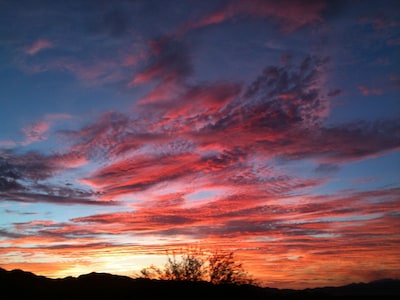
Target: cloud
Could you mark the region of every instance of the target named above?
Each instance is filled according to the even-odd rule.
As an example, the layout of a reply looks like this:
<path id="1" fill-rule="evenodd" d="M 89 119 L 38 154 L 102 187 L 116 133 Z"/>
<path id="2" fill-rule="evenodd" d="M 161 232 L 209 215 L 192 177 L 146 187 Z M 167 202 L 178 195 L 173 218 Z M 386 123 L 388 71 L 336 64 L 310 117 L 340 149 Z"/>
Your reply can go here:
<path id="1" fill-rule="evenodd" d="M 93 56 L 93 44 L 86 42 L 91 40 L 96 37 L 88 38 L 88 36 L 78 35 L 70 38 L 76 42 L 75 44 L 64 44 L 59 46 L 57 52 L 46 55 L 32 55 L 16 57 L 14 60 L 22 71 L 29 73 L 42 73 L 52 71 L 62 72 L 71 74 L 83 83 L 91 86 L 96 85 L 115 84 L 126 85 L 128 77 L 139 61 L 145 59 L 144 55 L 147 55 L 144 43 L 140 40 L 132 39 L 128 41 L 126 39 L 122 40 L 117 43 L 103 43 L 100 50 Z M 112 53 L 112 58 L 109 57 L 110 53 Z M 130 45 L 129 49 L 126 44 Z"/>
<path id="2" fill-rule="evenodd" d="M 8 209 L 4 209 L 3 211 L 5 214 L 9 214 L 26 215 L 36 215 L 39 213 L 35 212 L 26 212 L 15 210 Z"/>
<path id="3" fill-rule="evenodd" d="M 64 120 L 72 118 L 72 116 L 68 114 L 64 114 L 60 113 L 61 114 L 47 114 L 43 116 L 42 120 L 29 124 L 22 128 L 22 133 L 24 137 L 23 141 L 18 142 L 10 141 L 0 141 L 0 145 L 2 144 L 7 147 L 15 147 L 19 145 L 26 146 L 30 145 L 30 144 L 47 140 L 50 133 L 51 127 L 60 122 Z"/>
<path id="4" fill-rule="evenodd" d="M 183 42 L 169 38 L 163 38 L 161 39 L 150 41 L 151 50 L 148 64 L 145 69 L 135 76 L 131 83 L 133 85 L 147 83 L 153 80 L 160 80 L 165 82 L 172 81 L 180 81 L 192 73 L 192 68 L 187 47 Z"/>
<path id="5" fill-rule="evenodd" d="M 253 275 L 277 284 L 288 285 L 299 276 L 306 279 L 327 270 L 339 277 L 344 276 L 360 276 L 352 272 L 354 260 L 361 269 L 369 269 L 365 261 L 368 257 L 368 264 L 395 263 L 397 241 L 386 237 L 396 235 L 398 216 L 392 213 L 398 206 L 398 188 L 359 192 L 341 191 L 332 195 L 306 196 L 291 196 L 286 198 L 264 197 L 257 195 L 238 195 L 230 197 L 221 197 L 212 203 L 204 203 L 196 207 L 184 208 L 182 196 L 178 194 L 162 197 L 155 201 L 148 199 L 147 206 L 131 211 L 101 214 L 75 218 L 67 222 L 59 223 L 48 220 L 14 223 L 12 228 L 2 229 L 3 240 L 16 251 L 21 251 L 22 247 L 25 254 L 32 256 L 30 262 L 35 260 L 34 253 L 52 254 L 56 253 L 65 259 L 76 260 L 76 257 L 85 257 L 89 252 L 93 255 L 104 255 L 103 251 L 125 253 L 130 256 L 137 251 L 144 254 L 164 255 L 166 245 L 159 244 L 175 241 L 171 248 L 181 249 L 191 241 L 202 241 L 202 247 L 213 247 L 216 243 L 235 252 L 237 259 L 246 263 L 246 267 L 251 268 Z M 126 243 L 126 237 L 139 240 L 151 239 L 145 249 L 132 243 Z M 262 276 L 266 269 L 275 269 L 278 263 L 282 272 L 282 279 L 279 272 L 273 272 L 273 278 Z M 343 257 L 338 264 L 326 264 L 326 260 L 333 255 Z M 105 237 L 111 233 L 114 238 L 112 242 Z M 307 271 L 299 266 L 308 265 Z M 311 275 L 307 272 L 311 269 L 315 270 Z M 393 274 L 398 274 L 397 270 L 392 270 Z M 159 237 L 155 243 L 153 237 Z M 118 258 L 113 256 L 113 261 Z"/>
<path id="6" fill-rule="evenodd" d="M 373 17 L 369 17 L 363 16 L 365 17 L 360 18 L 360 22 L 363 23 L 368 23 L 373 25 L 374 30 L 380 32 L 383 30 L 393 28 L 399 28 L 400 24 L 394 17 L 389 15 L 385 16 L 380 15 L 380 16 Z"/>
<path id="7" fill-rule="evenodd" d="M 190 87 L 179 99 L 174 99 L 174 101 L 169 103 L 167 107 L 168 110 L 167 115 L 174 119 L 182 116 L 186 118 L 190 118 L 198 115 L 211 117 L 222 109 L 226 105 L 231 102 L 239 95 L 241 88 L 239 84 L 236 84 L 227 82 L 208 84 L 204 84 Z"/>
<path id="8" fill-rule="evenodd" d="M 291 32 L 300 28 L 306 25 L 317 23 L 322 21 L 322 14 L 327 5 L 325 1 L 305 1 L 290 0 L 277 2 L 273 1 L 265 1 L 262 0 L 247 2 L 237 1 L 233 2 L 233 6 L 242 14 L 249 14 L 253 16 L 268 17 L 275 18 L 280 24 L 281 30 L 285 32 Z"/>
<path id="9" fill-rule="evenodd" d="M 11 140 L 1 140 L 0 143 L 0 147 L 3 148 L 12 148 L 18 145 L 17 144 L 15 141 Z"/>
<path id="10" fill-rule="evenodd" d="M 279 25 L 281 32 L 290 33 L 304 26 L 323 22 L 323 14 L 329 4 L 324 1 L 306 1 L 291 0 L 279 1 L 259 0 L 243 2 L 243 1 L 234 0 L 228 2 L 228 4 L 215 12 L 213 12 L 195 21 L 191 21 L 183 25 L 178 32 L 178 37 L 192 30 L 221 23 L 232 19 L 234 20 L 239 17 L 266 18 L 274 20 Z"/>
<path id="11" fill-rule="evenodd" d="M 2 176 L 5 176 L 14 180 L 17 179 L 23 178 L 34 181 L 41 180 L 48 178 L 58 170 L 58 167 L 52 163 L 50 159 L 44 155 L 36 152 L 31 152 L 24 154 L 19 155 L 14 153 L 13 151 L 8 151 L 1 153 L 0 159 L 1 165 L 1 172 Z"/>
<path id="12" fill-rule="evenodd" d="M 118 152 L 118 149 L 123 148 L 126 143 L 133 142 L 128 147 L 132 149 L 139 142 L 127 138 L 134 136 L 135 130 L 134 125 L 129 131 L 129 122 L 130 118 L 126 115 L 118 112 L 108 112 L 103 114 L 94 122 L 78 130 L 72 131 L 61 130 L 58 132 L 68 140 L 75 144 L 69 151 L 80 154 L 78 155 L 87 160 L 95 160 L 100 157 L 109 155 L 109 153 Z M 119 142 L 115 143 L 116 139 Z"/>
<path id="13" fill-rule="evenodd" d="M 336 97 L 342 94 L 342 91 L 340 89 L 337 89 L 333 90 L 327 93 L 329 94 L 326 94 L 330 97 Z"/>
<path id="14" fill-rule="evenodd" d="M 39 193 L 36 189 L 31 191 L 4 191 L 0 190 L 0 201 L 8 201 L 24 203 L 47 203 L 57 205 L 75 205 L 106 206 L 110 206 L 119 204 L 115 201 L 105 201 L 97 200 L 97 194 L 79 191 L 75 189 L 55 187 L 57 188 L 48 187 L 40 192 Z M 20 188 L 19 186 L 19 190 L 23 190 L 27 188 Z"/>
<path id="15" fill-rule="evenodd" d="M 361 94 L 365 96 L 374 95 L 381 95 L 383 94 L 383 90 L 376 88 L 369 88 L 363 85 L 358 85 L 358 89 L 360 90 Z"/>
<path id="16" fill-rule="evenodd" d="M 19 66 L 25 71 L 31 73 L 40 73 L 55 70 L 62 72 L 67 72 L 72 74 L 86 84 L 91 85 L 118 83 L 124 80 L 124 73 L 129 66 L 122 66 L 113 60 L 102 59 L 94 57 L 89 58 L 85 60 L 79 59 L 69 55 L 57 58 L 51 57 L 46 58 L 40 61 L 31 62 L 21 61 Z"/>
<path id="17" fill-rule="evenodd" d="M 331 105 L 335 96 L 346 97 L 340 87 L 333 86 L 339 77 L 333 64 L 339 63 L 339 71 L 349 67 L 355 55 L 365 60 L 364 50 L 385 53 L 383 46 L 397 43 L 394 33 L 399 23 L 392 18 L 367 17 L 365 26 L 358 24 L 348 33 L 340 35 L 349 13 L 371 11 L 371 7 L 339 11 L 347 5 L 342 2 L 286 0 L 280 1 L 261 0 L 245 1 L 230 0 L 202 4 L 194 11 L 184 2 L 158 6 L 153 1 L 68 5 L 35 6 L 27 13 L 18 10 L 27 21 L 14 26 L 15 34 L 5 42 L 10 49 L 16 45 L 21 51 L 9 51 L 10 61 L 29 73 L 54 71 L 67 73 L 79 81 L 71 84 L 79 89 L 81 84 L 100 85 L 123 92 L 133 103 L 125 110 L 104 112 L 80 125 L 68 114 L 48 114 L 23 126 L 21 141 L 0 140 L 0 198 L 6 218 L 23 221 L 4 224 L 0 230 L 0 254 L 8 267 L 23 267 L 54 276 L 75 275 L 88 271 L 131 265 L 139 252 L 141 265 L 149 255 L 164 257 L 165 249 L 181 249 L 193 242 L 210 249 L 217 246 L 232 251 L 256 277 L 275 286 L 305 287 L 334 282 L 339 284 L 381 276 L 380 268 L 385 268 L 391 276 L 399 276 L 398 266 L 399 190 L 396 185 L 382 186 L 381 174 L 344 182 L 353 189 L 328 192 L 349 168 L 344 165 L 385 155 L 400 149 L 400 122 L 395 118 L 332 124 Z M 220 64 L 219 58 L 243 70 L 244 74 L 225 72 L 228 77 L 206 81 L 208 63 Z M 361 80 L 354 90 L 365 97 L 384 94 L 379 85 L 370 85 Z M 374 47 L 353 48 L 349 41 L 360 32 L 367 38 L 379 39 Z M 34 19 L 44 8 L 47 15 L 58 16 L 62 10 L 64 22 L 52 27 L 53 19 L 41 23 Z M 197 43 L 225 40 L 230 51 L 222 53 Z M 308 48 L 344 55 L 340 61 L 306 53 Z M 393 69 L 382 72 L 393 88 L 399 86 L 399 77 Z M 37 30 L 46 28 L 48 40 L 18 41 L 21 37 L 37 36 Z M 329 42 L 338 38 L 347 45 L 346 49 L 329 49 Z M 50 218 L 64 212 L 66 207 L 71 220 L 59 222 Z M 245 38 L 240 45 L 226 39 L 233 34 Z M 60 137 L 53 148 L 44 147 Z M 263 66 L 262 59 L 275 62 Z M 240 82 L 231 80 L 237 76 L 244 79 Z M 277 43 L 278 35 L 287 39 Z M 268 36 L 268 42 L 257 41 Z"/>
<path id="18" fill-rule="evenodd" d="M 266 67 L 257 78 L 246 87 L 241 84 L 231 82 L 187 84 L 177 80 L 172 85 L 179 87 L 181 92 L 156 103 L 137 103 L 130 115 L 118 112 L 106 112 L 96 121 L 76 131 L 62 132 L 72 143 L 71 158 L 78 166 L 87 162 L 102 163 L 99 167 L 79 181 L 102 193 L 100 197 L 111 199 L 152 191 L 167 185 L 176 185 L 183 181 L 197 183 L 198 188 L 212 186 L 225 186 L 229 189 L 240 189 L 243 194 L 255 189 L 266 196 L 270 193 L 283 196 L 285 192 L 321 184 L 320 180 L 293 177 L 284 172 L 277 172 L 275 159 L 293 161 L 312 158 L 318 165 L 316 172 L 333 172 L 339 165 L 350 161 L 363 159 L 379 155 L 398 149 L 400 143 L 392 135 L 398 131 L 399 123 L 393 120 L 344 124 L 327 127 L 323 123 L 329 114 L 332 89 L 326 88 L 324 79 L 327 59 L 309 56 L 296 64 Z M 170 70 L 169 63 L 165 62 L 160 70 Z M 161 75 L 158 80 L 164 83 L 169 81 Z M 159 64 L 155 58 L 154 65 Z"/>
<path id="19" fill-rule="evenodd" d="M 320 127 L 316 130 L 309 131 L 305 130 L 287 132 L 287 134 L 284 139 L 281 138 L 274 142 L 263 143 L 263 146 L 268 148 L 282 158 L 291 160 L 312 159 L 322 164 L 343 164 L 352 161 L 361 160 L 382 155 L 392 151 L 398 150 L 400 145 L 398 141 L 397 136 L 400 126 L 397 120 L 386 119 L 386 120 L 371 122 L 363 121 L 338 125 L 330 127 Z"/>
<path id="20" fill-rule="evenodd" d="M 46 49 L 48 49 L 54 47 L 54 43 L 49 40 L 45 39 L 40 39 L 38 40 L 37 40 L 25 49 L 25 53 L 31 56 L 35 55 L 40 52 Z"/>
<path id="21" fill-rule="evenodd" d="M 318 156 L 318 151 L 321 155 L 323 160 L 334 162 L 345 162 L 349 160 L 359 160 L 371 157 L 374 157 L 399 149 L 400 145 L 398 137 L 400 127 L 400 123 L 396 120 L 387 119 L 386 120 L 371 122 L 356 122 L 348 124 L 342 124 L 336 127 L 324 128 L 321 129 L 321 135 L 324 139 L 324 142 L 314 140 L 312 144 L 316 146 L 316 152 L 310 151 L 308 152 Z"/>
<path id="22" fill-rule="evenodd" d="M 167 206 L 160 206 L 161 203 L 154 202 L 152 206 L 141 208 L 135 211 L 94 215 L 72 219 L 74 226 L 91 228 L 94 232 L 98 230 L 115 234 L 122 234 L 131 233 L 154 236 L 182 235 L 191 238 L 219 238 L 232 239 L 243 238 L 244 233 L 247 239 L 262 237 L 279 238 L 279 242 L 283 245 L 292 243 L 300 238 L 304 239 L 304 248 L 310 247 L 309 251 L 313 250 L 313 240 L 323 238 L 329 239 L 338 236 L 352 238 L 355 247 L 360 240 L 360 248 L 364 239 L 372 236 L 383 239 L 387 234 L 394 233 L 396 229 L 387 224 L 387 218 L 395 218 L 389 214 L 396 208 L 398 189 L 374 190 L 366 192 L 344 193 L 332 196 L 304 197 L 303 203 L 295 201 L 291 207 L 281 201 L 274 202 L 274 197 L 259 199 L 254 202 L 247 203 L 252 197 L 240 196 L 221 198 L 212 203 L 207 203 L 194 207 L 186 208 L 182 207 L 182 199 Z"/>
<path id="23" fill-rule="evenodd" d="M 400 143 L 392 135 L 398 131 L 399 123 L 393 120 L 344 124 L 327 127 L 323 123 L 329 114 L 332 89 L 327 87 L 325 83 L 327 59 L 309 55 L 299 62 L 280 66 L 268 66 L 248 85 L 225 81 L 223 82 L 188 84 L 186 80 L 190 64 L 187 48 L 170 40 L 153 44 L 154 55 L 143 72 L 159 70 L 148 78 L 151 82 L 158 81 L 155 90 L 162 86 L 167 89 L 168 97 L 154 102 L 138 102 L 130 113 L 108 112 L 79 130 L 59 131 L 69 142 L 71 146 L 60 153 L 47 156 L 32 152 L 20 155 L 9 154 L 6 162 L 19 173 L 17 178 L 2 177 L 2 187 L 8 193 L 19 191 L 15 196 L 18 201 L 26 201 L 26 195 L 32 194 L 37 201 L 51 201 L 63 203 L 65 198 L 51 190 L 42 192 L 48 196 L 37 195 L 32 186 L 23 185 L 28 191 L 22 190 L 22 181 L 48 180 L 70 169 L 92 164 L 97 167 L 78 180 L 82 184 L 86 185 L 89 193 L 81 197 L 71 191 L 59 190 L 71 194 L 71 203 L 97 203 L 92 201 L 114 201 L 128 197 L 140 198 L 142 193 L 152 193 L 152 197 L 159 197 L 160 193 L 154 192 L 174 185 L 183 192 L 182 197 L 186 197 L 190 190 L 183 187 L 181 182 L 189 182 L 199 188 L 226 187 L 229 195 L 246 195 L 254 191 L 267 198 L 271 195 L 286 197 L 288 191 L 293 192 L 323 183 L 320 179 L 294 177 L 277 169 L 276 159 L 291 161 L 311 159 L 318 163 L 317 172 L 332 172 L 341 164 L 354 160 L 360 160 L 398 149 Z M 43 130 L 31 130 L 31 140 L 45 134 L 47 126 L 32 126 Z M 69 116 L 59 115 L 48 115 L 42 121 L 47 124 Z M 179 88 L 179 93 L 170 93 L 169 86 Z"/>
<path id="24" fill-rule="evenodd" d="M 86 162 L 76 153 L 70 153 L 66 155 L 61 155 L 57 154 L 48 156 L 34 152 L 30 152 L 23 154 L 17 154 L 10 150 L 0 153 L 0 201 L 9 201 L 31 203 L 49 203 L 66 205 L 73 204 L 102 205 L 114 205 L 118 202 L 110 202 L 108 203 L 98 200 L 99 196 L 96 192 L 81 189 L 73 187 L 52 184 L 46 181 L 54 177 L 58 174 L 70 168 L 74 168 Z"/>
<path id="25" fill-rule="evenodd" d="M 25 137 L 25 141 L 22 142 L 23 145 L 28 145 L 35 142 L 41 141 L 47 139 L 45 135 L 45 133 L 49 130 L 50 126 L 47 122 L 38 122 L 23 128 L 22 131 Z"/>

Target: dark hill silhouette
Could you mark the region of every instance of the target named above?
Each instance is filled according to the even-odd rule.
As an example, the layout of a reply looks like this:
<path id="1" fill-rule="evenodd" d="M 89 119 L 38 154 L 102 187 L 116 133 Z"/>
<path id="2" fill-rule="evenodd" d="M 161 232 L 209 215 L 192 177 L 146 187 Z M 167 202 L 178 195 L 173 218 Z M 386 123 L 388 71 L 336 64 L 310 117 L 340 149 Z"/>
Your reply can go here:
<path id="1" fill-rule="evenodd" d="M 387 279 L 365 283 L 360 283 L 337 287 L 329 287 L 299 290 L 264 288 L 252 285 L 242 285 L 226 284 L 214 285 L 208 282 L 166 281 L 139 278 L 135 279 L 125 276 L 114 275 L 106 273 L 93 273 L 82 275 L 78 277 L 68 277 L 60 279 L 51 279 L 20 270 L 8 271 L 0 268 L 0 288 L 3 295 L 7 295 L 8 299 L 139 299 L 183 299 L 208 297 L 208 299 L 342 299 L 348 297 L 352 299 L 359 299 L 359 297 L 382 299 L 397 299 L 400 295 L 400 280 Z"/>

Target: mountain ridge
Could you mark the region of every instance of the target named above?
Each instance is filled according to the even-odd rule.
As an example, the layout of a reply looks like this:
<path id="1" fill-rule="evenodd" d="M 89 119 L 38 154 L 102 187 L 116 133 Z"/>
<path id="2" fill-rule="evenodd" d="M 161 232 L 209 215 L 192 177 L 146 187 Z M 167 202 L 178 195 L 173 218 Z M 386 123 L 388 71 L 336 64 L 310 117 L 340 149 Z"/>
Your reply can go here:
<path id="1" fill-rule="evenodd" d="M 225 299 L 243 297 L 250 299 L 340 299 L 346 296 L 380 297 L 378 299 L 397 299 L 400 295 L 400 279 L 385 278 L 365 283 L 354 283 L 336 287 L 332 286 L 301 289 L 282 289 L 252 285 L 221 284 L 217 285 L 203 281 L 196 282 L 180 281 L 170 281 L 139 278 L 132 278 L 127 276 L 93 272 L 74 277 L 70 276 L 63 278 L 51 278 L 18 269 L 8 271 L 0 267 L 0 287 L 4 294 L 11 295 L 15 298 L 22 297 L 34 299 L 113 299 L 134 299 L 138 297 L 173 299 L 186 299 L 191 296 L 196 297 L 207 297 Z"/>

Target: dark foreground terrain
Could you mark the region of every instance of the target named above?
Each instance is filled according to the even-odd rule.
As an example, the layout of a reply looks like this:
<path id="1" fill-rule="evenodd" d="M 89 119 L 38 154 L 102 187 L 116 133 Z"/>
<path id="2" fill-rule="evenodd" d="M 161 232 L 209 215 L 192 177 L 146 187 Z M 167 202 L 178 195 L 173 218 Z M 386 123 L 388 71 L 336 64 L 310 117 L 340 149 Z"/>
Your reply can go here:
<path id="1" fill-rule="evenodd" d="M 352 284 L 339 287 L 329 287 L 300 290 L 265 288 L 249 285 L 214 285 L 207 282 L 192 282 L 164 281 L 144 279 L 136 279 L 104 273 L 93 273 L 82 275 L 76 278 L 68 277 L 61 279 L 52 279 L 19 270 L 6 271 L 0 267 L 0 281 L 1 299 L 132 299 L 202 299 L 269 299 L 400 299 L 400 280 L 389 279 L 365 283 Z"/>

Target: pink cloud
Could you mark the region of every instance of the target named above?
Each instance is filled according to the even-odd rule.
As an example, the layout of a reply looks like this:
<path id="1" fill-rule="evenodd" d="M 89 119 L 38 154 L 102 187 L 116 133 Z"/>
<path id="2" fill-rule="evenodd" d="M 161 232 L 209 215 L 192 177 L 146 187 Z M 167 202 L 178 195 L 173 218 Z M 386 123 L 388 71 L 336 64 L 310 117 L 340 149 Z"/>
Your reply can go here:
<path id="1" fill-rule="evenodd" d="M 47 122 L 41 121 L 43 122 L 38 122 L 27 126 L 22 129 L 22 131 L 25 137 L 25 139 L 22 143 L 23 145 L 27 145 L 40 141 L 47 139 L 46 134 L 50 127 L 50 124 Z"/>
<path id="2" fill-rule="evenodd" d="M 234 2 L 233 6 L 236 7 L 236 10 L 243 14 L 249 14 L 255 16 L 276 18 L 280 25 L 282 30 L 286 32 L 291 32 L 303 26 L 323 21 L 321 14 L 328 4 L 324 1 L 306 1 L 308 2 L 294 0 L 278 1 L 280 2 L 272 1 L 255 0 L 257 1 L 246 2 L 238 1 Z"/>
<path id="3" fill-rule="evenodd" d="M 25 49 L 25 53 L 31 55 L 31 56 L 35 55 L 39 52 L 46 49 L 54 47 L 54 43 L 46 39 L 40 39 L 36 41 L 35 42 Z"/>
<path id="4" fill-rule="evenodd" d="M 361 94 L 365 96 L 376 95 L 381 95 L 383 94 L 383 90 L 382 89 L 374 88 L 369 88 L 363 85 L 358 85 L 358 89 L 360 90 Z"/>
<path id="5" fill-rule="evenodd" d="M 161 66 L 154 66 L 142 72 L 135 76 L 135 78 L 131 81 L 130 85 L 142 84 L 147 83 L 151 81 L 157 77 L 161 76 L 163 72 L 163 70 Z M 169 77 L 167 76 L 173 77 L 173 74 L 166 75 L 167 79 Z"/>
<path id="6" fill-rule="evenodd" d="M 61 121 L 62 120 L 69 119 L 73 117 L 72 115 L 64 113 L 56 113 L 52 114 L 45 114 L 43 118 L 44 118 L 44 120 L 51 122 Z"/>
<path id="7" fill-rule="evenodd" d="M 249 17 L 271 18 L 277 22 L 283 32 L 292 32 L 306 25 L 314 24 L 322 22 L 322 13 L 327 7 L 327 2 L 323 1 L 308 1 L 306 2 L 298 0 L 273 1 L 265 0 L 241 1 L 233 0 L 220 10 L 216 12 L 211 13 L 196 21 L 192 21 L 185 24 L 178 30 L 178 36 L 185 34 L 191 30 L 208 26 L 218 24 L 237 17 Z"/>
<path id="8" fill-rule="evenodd" d="M 24 136 L 24 140 L 19 144 L 25 145 L 29 145 L 33 143 L 43 141 L 49 137 L 47 135 L 54 124 L 63 120 L 70 119 L 72 116 L 68 114 L 47 114 L 43 116 L 42 120 L 22 128 L 22 132 Z"/>
<path id="9" fill-rule="evenodd" d="M 192 69 L 190 62 L 188 50 L 186 45 L 180 41 L 168 38 L 161 39 L 150 41 L 150 48 L 148 54 L 147 66 L 135 76 L 128 86 L 134 86 L 134 85 L 147 83 L 151 81 L 160 81 L 165 83 L 170 82 L 181 82 L 191 73 Z"/>
<path id="10" fill-rule="evenodd" d="M 221 109 L 228 103 L 232 102 L 234 98 L 238 96 L 240 91 L 240 86 L 236 84 L 226 83 L 200 86 L 195 86 L 187 91 L 183 96 L 168 107 L 169 112 L 168 113 L 173 118 L 180 115 L 191 118 L 191 116 L 204 114 L 210 116 L 217 113 Z"/>
<path id="11" fill-rule="evenodd" d="M 163 81 L 157 85 L 146 95 L 137 101 L 137 103 L 142 104 L 150 104 L 166 102 L 170 101 L 175 96 L 182 93 L 182 87 L 174 80 L 169 80 L 167 81 Z M 135 79 L 133 84 L 144 83 L 148 81 L 139 82 Z M 150 81 L 154 78 L 149 78 Z"/>
<path id="12" fill-rule="evenodd" d="M 10 147 L 14 147 L 18 144 L 14 141 L 10 140 L 0 140 L 0 147 L 4 147 L 6 148 Z"/>
<path id="13" fill-rule="evenodd" d="M 63 170 L 73 168 L 77 168 L 82 166 L 88 164 L 89 161 L 87 160 L 85 156 L 80 153 L 74 152 L 70 152 L 66 154 L 58 154 L 53 156 L 51 160 L 56 165 Z"/>
<path id="14" fill-rule="evenodd" d="M 33 73 L 40 73 L 54 70 L 71 73 L 84 83 L 90 85 L 95 85 L 113 82 L 120 82 L 125 80 L 126 72 L 132 68 L 132 62 L 133 58 L 130 58 L 131 62 L 127 64 L 126 57 L 121 55 L 115 59 L 102 59 L 95 57 L 82 61 L 72 56 L 67 56 L 42 58 L 38 60 L 31 61 L 27 59 L 20 59 L 18 62 L 20 68 L 26 72 Z"/>

